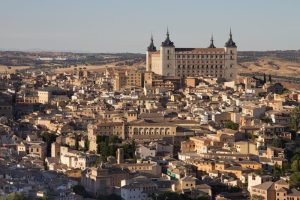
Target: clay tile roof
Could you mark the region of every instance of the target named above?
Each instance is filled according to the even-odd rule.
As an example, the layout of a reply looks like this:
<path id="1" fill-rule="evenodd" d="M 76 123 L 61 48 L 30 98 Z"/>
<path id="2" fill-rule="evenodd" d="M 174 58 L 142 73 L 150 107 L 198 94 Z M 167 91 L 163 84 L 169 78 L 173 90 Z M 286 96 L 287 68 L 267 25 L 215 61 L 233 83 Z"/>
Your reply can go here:
<path id="1" fill-rule="evenodd" d="M 254 186 L 252 187 L 254 188 L 263 190 L 267 190 L 272 186 L 273 186 L 274 183 L 270 181 L 266 182 L 265 182 L 261 184 Z"/>
<path id="2" fill-rule="evenodd" d="M 300 191 L 299 191 L 294 188 L 293 187 L 290 191 L 289 197 L 290 196 L 300 196 Z"/>
<path id="3" fill-rule="evenodd" d="M 275 182 L 277 184 L 287 185 L 287 182 L 285 180 L 281 179 Z"/>

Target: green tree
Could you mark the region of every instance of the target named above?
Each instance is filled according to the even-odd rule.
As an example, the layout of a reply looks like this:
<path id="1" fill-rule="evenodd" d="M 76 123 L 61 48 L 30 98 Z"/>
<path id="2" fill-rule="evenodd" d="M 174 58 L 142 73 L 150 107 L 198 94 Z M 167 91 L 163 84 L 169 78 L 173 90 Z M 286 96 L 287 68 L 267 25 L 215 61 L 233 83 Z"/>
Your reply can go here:
<path id="1" fill-rule="evenodd" d="M 294 187 L 299 188 L 300 186 L 300 172 L 295 172 L 290 176 L 290 180 L 289 182 L 291 187 Z"/>
<path id="2" fill-rule="evenodd" d="M 109 144 L 115 144 L 123 142 L 121 141 L 123 140 L 118 137 L 113 135 L 114 136 L 109 136 Z"/>
<path id="3" fill-rule="evenodd" d="M 229 121 L 225 123 L 224 126 L 226 128 L 234 130 L 238 130 L 239 128 L 239 124 L 235 123 L 231 121 Z"/>
<path id="4" fill-rule="evenodd" d="M 210 197 L 206 194 L 201 194 L 194 200 L 210 200 Z"/>
<path id="5" fill-rule="evenodd" d="M 300 124 L 300 106 L 297 106 L 299 107 L 294 108 L 292 112 L 291 113 L 291 127 L 297 132 L 299 130 Z"/>
<path id="6" fill-rule="evenodd" d="M 97 153 L 101 155 L 101 156 L 107 158 L 105 157 L 109 156 L 109 145 L 105 142 L 100 142 L 97 146 Z"/>
<path id="7" fill-rule="evenodd" d="M 271 118 L 265 117 L 264 117 L 260 120 L 264 123 L 268 123 L 268 124 L 273 122 Z"/>
<path id="8" fill-rule="evenodd" d="M 97 153 L 101 155 L 101 159 L 104 160 L 106 160 L 108 156 L 116 156 L 116 152 L 119 147 L 124 149 L 124 155 L 125 159 L 133 159 L 135 156 L 135 151 L 136 147 L 135 146 L 135 142 L 133 141 L 130 143 L 121 144 L 122 140 L 116 136 L 97 136 Z"/>
<path id="9" fill-rule="evenodd" d="M 96 139 L 96 143 L 98 144 L 102 142 L 105 142 L 107 140 L 105 139 L 109 137 L 108 136 L 104 136 L 98 135 Z"/>
<path id="10" fill-rule="evenodd" d="M 79 139 L 80 139 L 78 135 L 75 135 L 75 149 L 78 150 L 79 150 Z"/>
<path id="11" fill-rule="evenodd" d="M 27 199 L 23 193 L 19 193 L 13 192 L 15 193 L 11 193 L 7 196 L 6 200 L 27 200 Z"/>
<path id="12" fill-rule="evenodd" d="M 276 138 L 272 140 L 271 146 L 279 148 L 283 148 L 285 143 L 285 141 L 280 138 L 276 137 Z"/>
<path id="13" fill-rule="evenodd" d="M 298 153 L 294 153 L 294 154 L 291 159 L 292 163 L 294 160 L 300 160 L 300 154 Z"/>
<path id="14" fill-rule="evenodd" d="M 76 185 L 72 187 L 73 192 L 77 194 L 78 195 L 83 196 L 81 197 L 87 198 L 91 197 L 82 185 Z"/>
<path id="15" fill-rule="evenodd" d="M 233 193 L 237 192 L 241 192 L 242 189 L 237 186 L 233 186 L 233 187 L 228 188 L 228 192 Z"/>
<path id="16" fill-rule="evenodd" d="M 84 142 L 84 150 L 87 151 L 89 150 L 90 143 L 88 139 L 86 138 Z"/>
<path id="17" fill-rule="evenodd" d="M 109 144 L 108 149 L 109 149 L 109 153 L 108 156 L 116 156 L 116 152 L 118 148 L 118 146 L 114 144 Z"/>
<path id="18" fill-rule="evenodd" d="M 300 170 L 300 160 L 298 159 L 294 160 L 293 159 L 291 166 L 291 170 L 294 172 L 299 172 Z"/>
<path id="19" fill-rule="evenodd" d="M 40 197 L 42 198 L 38 198 L 38 200 L 48 200 L 48 198 L 46 197 Z"/>
<path id="20" fill-rule="evenodd" d="M 281 169 L 282 170 L 282 174 L 284 175 L 291 170 L 291 164 L 288 162 L 284 162 Z"/>
<path id="21" fill-rule="evenodd" d="M 135 143 L 133 140 L 130 144 L 128 143 L 122 145 L 121 148 L 125 149 L 124 150 L 124 157 L 127 159 L 133 159 L 135 156 L 135 149 L 136 151 Z"/>
<path id="22" fill-rule="evenodd" d="M 151 198 L 154 200 L 167 200 L 165 199 L 174 200 L 172 199 L 176 200 L 174 199 L 179 200 L 190 200 L 192 199 L 187 196 L 188 195 L 183 194 L 179 194 L 175 192 L 166 192 L 164 193 L 156 195 L 158 194 L 151 195 L 153 196 Z"/>
<path id="23" fill-rule="evenodd" d="M 264 200 L 266 199 L 262 196 L 258 195 L 253 195 L 251 198 L 251 200 Z"/>
<path id="24" fill-rule="evenodd" d="M 94 163 L 93 164 L 94 167 L 98 167 L 103 160 L 102 157 L 97 156 L 97 157 Z"/>
<path id="25" fill-rule="evenodd" d="M 276 164 L 275 165 L 273 169 L 273 176 L 275 179 L 279 179 L 283 174 L 283 172 L 281 168 Z"/>
<path id="26" fill-rule="evenodd" d="M 42 133 L 41 134 L 42 139 L 47 145 L 47 156 L 51 156 L 51 144 L 56 141 L 57 135 L 53 133 L 48 132 L 44 132 Z"/>
<path id="27" fill-rule="evenodd" d="M 99 200 L 121 200 L 123 199 L 119 196 L 115 194 L 112 194 L 107 196 L 101 195 L 100 195 L 96 198 Z"/>

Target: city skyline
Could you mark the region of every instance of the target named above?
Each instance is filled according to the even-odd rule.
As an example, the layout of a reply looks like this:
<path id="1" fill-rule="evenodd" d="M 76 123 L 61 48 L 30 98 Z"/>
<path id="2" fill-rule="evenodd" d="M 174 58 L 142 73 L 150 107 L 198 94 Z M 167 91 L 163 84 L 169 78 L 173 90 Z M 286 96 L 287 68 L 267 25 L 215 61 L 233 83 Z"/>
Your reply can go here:
<path id="1" fill-rule="evenodd" d="M 284 2 L 280 1 L 264 2 L 259 1 L 243 2 L 234 0 L 228 1 L 193 1 L 185 2 L 168 0 L 163 2 L 155 0 L 150 2 L 142 2 L 134 0 L 127 2 L 114 1 L 104 2 L 89 1 L 89 2 L 67 0 L 63 1 L 40 2 L 35 0 L 23 1 L 13 0 L 8 2 L 1 2 L 0 13 L 1 20 L 0 45 L 0 50 L 26 50 L 93 52 L 97 53 L 104 52 L 126 52 L 145 53 L 151 34 L 153 34 L 155 46 L 159 46 L 164 39 L 167 27 L 170 31 L 170 36 L 176 47 L 208 47 L 213 33 L 216 47 L 223 47 L 229 36 L 229 29 L 232 28 L 233 36 L 238 46 L 240 51 L 253 50 L 298 50 L 300 27 L 296 25 L 300 15 L 297 11 L 300 3 L 295 1 Z"/>
<path id="2" fill-rule="evenodd" d="M 132 0 L 47 0 L 10 0 L 0 2 L 0 200 L 60 200 L 64 199 L 81 200 L 233 200 L 240 199 L 263 200 L 300 200 L 300 29 L 298 25 L 300 1 L 262 0 L 243 1 L 239 0 L 154 0 L 150 1 Z"/>

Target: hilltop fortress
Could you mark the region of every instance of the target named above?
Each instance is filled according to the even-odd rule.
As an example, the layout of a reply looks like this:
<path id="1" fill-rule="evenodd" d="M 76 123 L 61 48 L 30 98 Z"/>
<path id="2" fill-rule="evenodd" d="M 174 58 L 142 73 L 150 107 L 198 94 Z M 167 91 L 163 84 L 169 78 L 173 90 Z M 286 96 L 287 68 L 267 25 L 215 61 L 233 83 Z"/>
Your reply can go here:
<path id="1" fill-rule="evenodd" d="M 208 77 L 224 78 L 227 80 L 233 80 L 235 77 L 235 70 L 237 66 L 237 48 L 236 44 L 233 40 L 231 30 L 230 31 L 229 38 L 224 47 L 220 48 L 215 48 L 213 37 L 211 37 L 211 41 L 210 45 L 206 48 L 176 48 L 173 42 L 171 41 L 169 31 L 167 31 L 166 38 L 161 44 L 159 51 L 156 48 L 153 41 L 152 35 L 150 44 L 147 49 L 146 56 L 146 70 L 162 76 L 182 78 L 199 76 Z"/>

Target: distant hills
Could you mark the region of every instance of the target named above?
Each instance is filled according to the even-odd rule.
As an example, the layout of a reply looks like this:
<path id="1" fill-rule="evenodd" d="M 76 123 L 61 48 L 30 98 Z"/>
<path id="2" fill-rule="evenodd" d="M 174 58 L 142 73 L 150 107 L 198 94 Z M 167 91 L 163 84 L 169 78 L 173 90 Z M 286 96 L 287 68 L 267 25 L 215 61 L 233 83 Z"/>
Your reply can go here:
<path id="1" fill-rule="evenodd" d="M 33 52 L 11 51 L 0 51 L 0 65 L 11 66 L 25 66 L 54 65 L 96 65 L 128 60 L 140 62 L 146 59 L 144 54 L 130 53 L 82 53 L 60 52 L 39 52 L 41 51 Z M 283 51 L 277 50 L 279 51 L 238 51 L 238 63 L 250 62 L 254 62 L 267 57 L 273 59 L 290 62 L 299 63 L 300 61 L 300 50 L 289 50 Z"/>
<path id="2" fill-rule="evenodd" d="M 1 71 L 15 68 L 16 65 L 22 69 L 30 68 L 37 69 L 48 69 L 67 68 L 81 66 L 106 65 L 114 63 L 117 66 L 137 66 L 135 65 L 144 66 L 145 64 L 145 54 L 131 53 L 82 53 L 60 52 L 33 52 L 11 51 L 0 51 L 0 66 L 3 66 Z M 275 76 L 293 77 L 300 78 L 300 50 L 289 50 L 283 51 L 277 50 L 279 51 L 238 51 L 238 61 L 239 65 L 238 72 L 240 74 L 259 74 L 264 73 L 271 74 Z"/>
<path id="3" fill-rule="evenodd" d="M 288 50 L 282 51 L 279 50 L 275 51 L 242 51 L 238 52 L 238 60 L 239 62 L 256 61 L 264 57 L 267 57 L 277 59 L 284 61 L 294 62 L 299 63 L 300 61 L 300 50 Z"/>
<path id="4" fill-rule="evenodd" d="M 133 62 L 139 62 L 143 60 L 145 56 L 143 54 L 125 53 L 115 53 L 117 54 L 109 53 L 81 53 L 59 52 L 33 52 L 11 51 L 0 51 L 0 65 L 8 66 L 12 67 L 15 66 L 25 66 L 38 67 L 38 66 L 42 67 L 46 66 L 48 67 L 52 65 L 54 66 L 59 65 L 63 66 L 78 65 L 100 65 L 115 62 L 130 60 Z"/>

